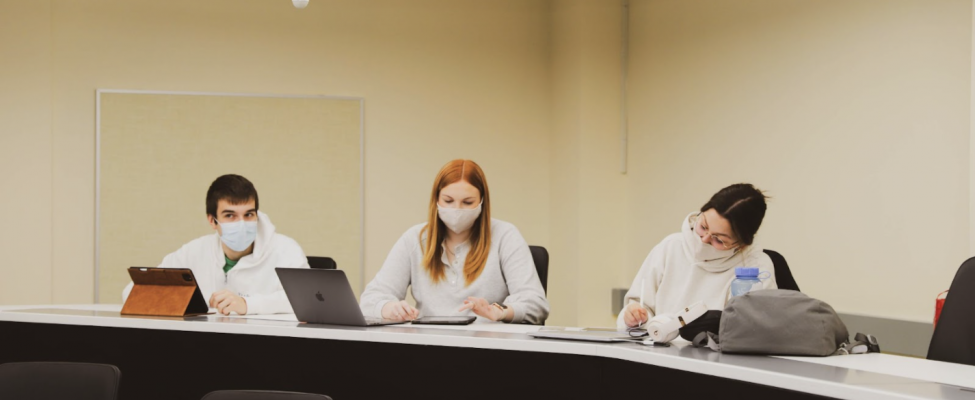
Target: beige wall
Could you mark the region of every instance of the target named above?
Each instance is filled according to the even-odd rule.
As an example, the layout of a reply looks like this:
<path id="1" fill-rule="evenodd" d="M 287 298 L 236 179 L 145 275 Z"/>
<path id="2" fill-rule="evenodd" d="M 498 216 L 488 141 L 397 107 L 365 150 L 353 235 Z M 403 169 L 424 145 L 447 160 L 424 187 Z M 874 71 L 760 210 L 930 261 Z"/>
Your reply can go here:
<path id="1" fill-rule="evenodd" d="M 552 235 L 555 260 L 567 258 L 549 293 L 554 306 L 566 306 L 572 313 L 553 315 L 553 324 L 602 325 L 613 323 L 607 311 L 610 287 L 627 287 L 650 249 L 668 234 L 678 231 L 680 218 L 701 206 L 717 189 L 739 181 L 753 182 L 773 197 L 758 243 L 785 254 L 803 291 L 832 303 L 841 312 L 929 322 L 935 294 L 947 288 L 959 263 L 969 255 L 969 102 L 971 79 L 972 10 L 970 1 L 831 1 L 817 2 L 766 0 L 735 1 L 632 1 L 629 20 L 628 173 L 620 176 L 618 142 L 619 1 L 563 1 L 553 1 Z"/>
<path id="2" fill-rule="evenodd" d="M 476 159 L 487 172 L 495 207 L 493 215 L 516 224 L 530 243 L 548 244 L 549 216 L 544 210 L 549 201 L 549 115 L 548 2 L 523 0 L 462 2 L 444 0 L 314 1 L 304 10 L 297 10 L 286 1 L 243 0 L 140 2 L 111 0 L 81 1 L 0 1 L 0 58 L 2 154 L 4 193 L 0 207 L 8 211 L 0 250 L 6 257 L 0 269 L 0 304 L 92 302 L 93 290 L 95 123 L 96 88 L 315 95 L 341 95 L 365 97 L 366 278 L 375 274 L 393 243 L 409 226 L 423 221 L 434 174 L 448 160 L 461 157 Z"/>
<path id="3" fill-rule="evenodd" d="M 361 287 L 362 204 L 361 187 L 362 100 L 312 97 L 271 97 L 99 92 L 98 109 L 99 172 L 96 300 L 105 303 L 120 303 L 122 290 L 131 280 L 127 270 L 129 266 L 154 266 L 160 264 L 160 254 L 168 254 L 191 239 L 215 233 L 204 214 L 204 195 L 216 176 L 230 172 L 242 175 L 259 187 L 259 208 L 268 215 L 275 230 L 295 240 L 309 256 L 328 255 L 345 271 L 352 287 Z M 259 154 L 262 162 L 254 163 L 253 155 Z"/>
<path id="4" fill-rule="evenodd" d="M 581 110 L 580 82 L 582 57 L 581 46 L 582 31 L 578 29 L 583 11 L 581 1 L 558 1 L 552 7 L 552 132 L 550 148 L 551 160 L 551 204 L 548 209 L 551 217 L 550 269 L 547 296 L 553 309 L 550 318 L 550 325 L 577 326 L 579 305 L 575 298 L 580 286 L 578 254 L 579 245 L 579 218 L 572 217 L 580 212 L 578 201 L 580 194 L 578 158 L 581 150 L 579 139 L 581 132 L 579 117 Z M 563 308 L 554 309 L 556 305 Z"/>
<path id="5" fill-rule="evenodd" d="M 2 219 L 4 228 L 0 234 L 0 254 L 4 254 L 5 261 L 0 266 L 4 278 L 0 279 L 0 304 L 49 303 L 52 298 L 52 254 L 51 247 L 53 230 L 52 209 L 53 204 L 52 167 L 52 59 L 50 50 L 51 34 L 50 5 L 43 2 L 2 2 L 0 5 L 0 77 L 0 176 L 0 210 L 4 210 Z"/>
<path id="6" fill-rule="evenodd" d="M 548 291 L 553 310 L 551 325 L 613 326 L 614 317 L 611 311 L 612 288 L 617 284 L 619 271 L 625 269 L 624 213 L 627 200 L 622 197 L 626 180 L 620 169 L 620 138 L 622 18 L 620 1 L 565 0 L 553 2 L 553 55 L 552 174 L 551 261 L 553 268 Z"/>
<path id="7" fill-rule="evenodd" d="M 758 240 L 785 255 L 803 292 L 827 301 L 843 312 L 930 322 L 936 293 L 947 288 L 959 264 L 969 255 L 968 209 L 969 113 L 972 13 L 970 1 L 793 1 L 773 0 L 684 2 L 675 0 L 633 2 L 631 85 L 630 90 L 631 171 L 628 184 L 629 214 L 635 222 L 629 229 L 630 276 L 634 275 L 643 256 L 665 235 L 677 230 L 680 217 L 700 206 L 719 188 L 738 181 L 752 182 L 773 197 Z"/>
<path id="8" fill-rule="evenodd" d="M 0 1 L 0 92 L 4 195 L 0 201 L 9 221 L 0 248 L 7 257 L 1 271 L 14 279 L 0 281 L 0 303 L 84 302 L 91 301 L 94 191 L 94 89 L 105 88 L 363 96 L 366 100 L 366 278 L 375 273 L 393 242 L 409 226 L 423 220 L 430 183 L 438 167 L 453 157 L 475 158 L 487 171 L 495 201 L 494 215 L 516 223 L 530 243 L 551 247 L 550 289 L 553 324 L 600 325 L 611 323 L 609 288 L 627 286 L 649 250 L 716 190 L 736 181 L 751 181 L 774 196 L 759 240 L 787 256 L 803 291 L 831 302 L 839 311 L 915 320 L 929 320 L 934 294 L 947 287 L 958 264 L 970 253 L 970 121 L 972 10 L 970 1 L 844 0 L 630 1 L 629 174 L 619 174 L 619 0 L 397 1 L 316 0 L 302 12 L 281 1 L 169 1 Z"/>

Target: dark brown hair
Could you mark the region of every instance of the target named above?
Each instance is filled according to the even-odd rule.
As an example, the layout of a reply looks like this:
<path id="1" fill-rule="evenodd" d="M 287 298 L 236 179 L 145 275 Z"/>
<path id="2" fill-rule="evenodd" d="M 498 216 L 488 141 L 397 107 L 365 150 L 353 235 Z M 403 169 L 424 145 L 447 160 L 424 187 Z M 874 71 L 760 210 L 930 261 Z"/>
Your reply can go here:
<path id="1" fill-rule="evenodd" d="M 255 210 L 259 208 L 259 203 L 257 191 L 251 182 L 247 179 L 239 175 L 232 174 L 228 174 L 219 177 L 212 182 L 207 192 L 206 199 L 206 213 L 216 219 L 217 215 L 217 208 L 219 200 L 226 200 L 232 204 L 237 205 L 245 203 L 252 199 L 255 201 Z"/>
<path id="2" fill-rule="evenodd" d="M 722 189 L 712 196 L 710 200 L 699 211 L 704 212 L 713 208 L 719 215 L 728 220 L 734 233 L 740 242 L 746 245 L 751 245 L 764 217 L 767 207 L 766 202 L 767 196 L 751 184 L 743 183 L 731 185 Z"/>

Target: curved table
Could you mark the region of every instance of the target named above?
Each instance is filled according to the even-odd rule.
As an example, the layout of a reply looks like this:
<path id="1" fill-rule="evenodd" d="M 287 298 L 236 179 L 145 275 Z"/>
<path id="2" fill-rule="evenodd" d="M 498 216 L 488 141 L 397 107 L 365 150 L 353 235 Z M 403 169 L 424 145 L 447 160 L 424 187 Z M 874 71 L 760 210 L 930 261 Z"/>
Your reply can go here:
<path id="1" fill-rule="evenodd" d="M 198 399 L 210 391 L 222 389 L 290 390 L 327 394 L 336 399 L 381 398 L 607 398 L 675 396 L 686 398 L 819 399 L 975 399 L 975 392 L 957 386 L 975 387 L 975 367 L 880 354 L 817 358 L 756 356 L 723 354 L 679 343 L 667 348 L 652 348 L 633 343 L 610 344 L 530 338 L 526 333 L 540 327 L 496 324 L 476 324 L 465 327 L 443 327 L 400 325 L 368 328 L 302 324 L 289 320 L 292 316 L 248 317 L 205 316 L 180 318 L 129 317 L 119 315 L 120 305 L 83 305 L 75 306 L 8 307 L 0 313 L 0 362 L 49 360 L 110 363 L 122 370 L 121 399 Z"/>

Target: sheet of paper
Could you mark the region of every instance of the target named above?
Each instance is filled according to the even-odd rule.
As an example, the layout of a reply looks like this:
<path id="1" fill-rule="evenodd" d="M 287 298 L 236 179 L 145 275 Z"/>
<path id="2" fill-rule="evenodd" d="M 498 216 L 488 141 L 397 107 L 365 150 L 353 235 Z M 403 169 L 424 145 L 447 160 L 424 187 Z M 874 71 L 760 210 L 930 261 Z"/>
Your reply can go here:
<path id="1" fill-rule="evenodd" d="M 494 322 L 486 323 L 478 323 L 476 322 L 469 325 L 429 325 L 425 324 L 421 325 L 411 325 L 409 324 L 401 326 L 409 326 L 415 328 L 428 329 L 456 330 L 477 331 L 495 332 L 516 333 L 526 333 L 538 331 L 541 327 L 532 325 L 495 323 Z"/>
<path id="2" fill-rule="evenodd" d="M 71 305 L 25 305 L 19 306 L 15 305 L 9 306 L 0 306 L 0 311 L 9 310 L 45 309 L 58 309 L 81 310 L 113 312 L 118 312 L 122 309 L 122 304 L 73 304 Z"/>
<path id="3" fill-rule="evenodd" d="M 277 314 L 255 315 L 237 315 L 233 314 L 229 316 L 218 315 L 216 316 L 230 318 L 250 319 L 269 320 L 280 321 L 295 322 L 299 322 L 294 314 Z M 212 308 L 211 311 L 215 311 Z"/>

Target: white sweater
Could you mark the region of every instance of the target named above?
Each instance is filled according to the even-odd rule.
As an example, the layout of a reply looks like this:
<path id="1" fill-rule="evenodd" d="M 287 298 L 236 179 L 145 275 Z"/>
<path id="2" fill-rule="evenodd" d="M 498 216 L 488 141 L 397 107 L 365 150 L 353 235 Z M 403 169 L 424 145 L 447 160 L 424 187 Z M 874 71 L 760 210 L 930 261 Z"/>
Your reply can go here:
<path id="1" fill-rule="evenodd" d="M 442 260 L 446 268 L 445 279 L 435 284 L 422 263 L 423 249 L 419 235 L 426 224 L 416 225 L 405 232 L 391 250 L 381 269 L 376 276 L 367 286 L 361 297 L 360 306 L 364 315 L 374 317 L 381 317 L 381 310 L 386 303 L 405 299 L 407 289 L 410 285 L 420 316 L 475 316 L 471 311 L 457 312 L 468 296 L 484 298 L 490 303 L 495 302 L 509 306 L 514 312 L 513 323 L 525 323 L 540 324 L 548 317 L 549 305 L 537 274 L 528 245 L 515 226 L 503 221 L 491 219 L 491 244 L 485 267 L 475 281 L 468 286 L 462 270 L 471 245 L 465 243 L 457 246 L 454 251 L 456 261 L 451 265 L 444 254 Z"/>
<path id="2" fill-rule="evenodd" d="M 244 298 L 247 304 L 247 314 L 292 313 L 292 308 L 275 272 L 275 267 L 290 268 L 309 268 L 306 257 L 301 248 L 295 240 L 275 232 L 275 228 L 267 215 L 258 211 L 258 231 L 252 254 L 242 257 L 228 273 L 224 273 L 223 268 L 226 262 L 220 238 L 216 232 L 196 239 L 184 245 L 176 251 L 166 256 L 158 267 L 163 268 L 188 268 L 192 270 L 205 301 L 209 301 L 212 293 L 227 289 Z M 127 298 L 133 284 L 129 283 L 123 292 L 123 301 Z"/>
<path id="3" fill-rule="evenodd" d="M 695 260 L 691 241 L 700 239 L 690 228 L 688 219 L 693 213 L 683 219 L 680 233 L 671 234 L 651 250 L 625 296 L 624 305 L 640 302 L 641 283 L 644 285 L 644 308 L 648 311 L 650 318 L 656 315 L 676 315 L 680 309 L 699 301 L 703 302 L 708 309 L 722 310 L 730 296 L 730 285 L 735 278 L 734 267 L 758 267 L 761 277 L 769 276 L 761 281 L 764 289 L 777 288 L 771 259 L 754 243 L 731 257 L 705 262 Z M 624 317 L 625 313 L 621 312 L 617 320 L 618 329 L 625 329 Z"/>

